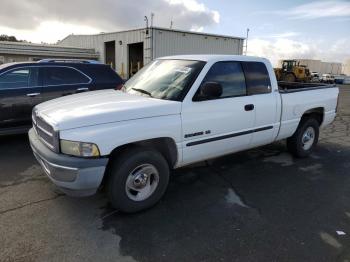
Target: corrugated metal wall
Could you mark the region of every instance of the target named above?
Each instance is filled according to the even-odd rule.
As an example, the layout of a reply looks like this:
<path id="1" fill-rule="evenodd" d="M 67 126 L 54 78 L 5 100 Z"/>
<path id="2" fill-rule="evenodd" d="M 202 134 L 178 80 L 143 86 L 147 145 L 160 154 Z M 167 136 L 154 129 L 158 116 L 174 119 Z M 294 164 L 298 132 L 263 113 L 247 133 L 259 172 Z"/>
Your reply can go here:
<path id="1" fill-rule="evenodd" d="M 116 71 L 124 77 L 128 77 L 128 44 L 144 42 L 144 64 L 148 63 L 153 59 L 163 56 L 187 54 L 225 54 L 238 55 L 242 54 L 243 46 L 243 39 L 220 36 L 201 34 L 156 28 L 149 29 L 141 29 L 119 32 L 94 35 L 71 35 L 59 42 L 58 45 L 63 46 L 67 46 L 87 48 L 94 48 L 100 55 L 100 61 L 105 63 L 105 42 L 115 41 Z"/>
<path id="2" fill-rule="evenodd" d="M 100 56 L 99 60 L 105 63 L 105 42 L 115 41 L 115 51 L 116 71 L 124 77 L 128 77 L 128 44 L 143 42 L 144 44 L 144 64 L 145 64 L 151 61 L 151 53 L 150 44 L 151 40 L 150 31 L 148 35 L 146 33 L 146 29 L 139 29 L 137 30 L 133 30 L 121 32 L 110 33 L 95 35 L 71 35 L 64 39 L 58 43 L 61 46 L 72 46 L 88 48 L 94 48 L 98 52 Z"/>
<path id="3" fill-rule="evenodd" d="M 16 62 L 27 61 L 34 61 L 46 58 L 63 58 L 67 59 L 71 58 L 76 59 L 97 59 L 98 55 L 96 54 L 94 49 L 70 48 L 63 47 L 54 45 L 42 44 L 36 44 L 17 42 L 12 42 L 0 41 L 0 63 Z"/>
<path id="4" fill-rule="evenodd" d="M 190 54 L 220 54 L 241 55 L 243 47 L 243 40 L 238 38 L 237 39 L 233 38 L 207 35 L 203 34 L 199 34 L 158 29 L 153 29 L 154 40 L 153 42 L 154 58 L 165 56 L 173 55 Z"/>
<path id="5" fill-rule="evenodd" d="M 350 59 L 347 59 L 344 64 L 343 66 L 342 73 L 347 75 L 350 76 Z"/>
<path id="6" fill-rule="evenodd" d="M 342 70 L 342 65 L 341 63 L 331 62 L 323 62 L 320 60 L 312 60 L 305 59 L 301 60 L 297 60 L 300 61 L 300 64 L 307 65 L 309 68 L 311 72 L 317 72 L 321 74 L 323 74 L 328 73 L 338 75 L 336 74 L 341 74 Z"/>
<path id="7" fill-rule="evenodd" d="M 321 60 L 304 59 L 299 59 L 300 65 L 305 65 L 309 68 L 310 72 L 316 72 L 320 73 L 322 72 L 321 67 L 322 63 Z"/>
<path id="8" fill-rule="evenodd" d="M 342 72 L 342 65 L 341 63 L 323 62 L 322 62 L 321 66 L 321 70 L 319 70 L 323 73 L 330 73 L 336 75 L 341 74 Z"/>

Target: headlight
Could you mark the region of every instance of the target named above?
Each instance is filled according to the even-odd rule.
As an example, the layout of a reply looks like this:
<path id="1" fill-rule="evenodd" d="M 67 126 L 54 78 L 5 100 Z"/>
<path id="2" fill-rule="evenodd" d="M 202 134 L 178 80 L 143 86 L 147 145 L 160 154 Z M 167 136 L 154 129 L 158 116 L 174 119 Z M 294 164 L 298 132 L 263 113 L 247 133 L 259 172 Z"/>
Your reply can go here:
<path id="1" fill-rule="evenodd" d="M 96 144 L 91 143 L 79 142 L 64 140 L 60 140 L 60 144 L 61 152 L 64 154 L 82 157 L 96 157 L 100 156 L 100 153 L 98 148 Z"/>

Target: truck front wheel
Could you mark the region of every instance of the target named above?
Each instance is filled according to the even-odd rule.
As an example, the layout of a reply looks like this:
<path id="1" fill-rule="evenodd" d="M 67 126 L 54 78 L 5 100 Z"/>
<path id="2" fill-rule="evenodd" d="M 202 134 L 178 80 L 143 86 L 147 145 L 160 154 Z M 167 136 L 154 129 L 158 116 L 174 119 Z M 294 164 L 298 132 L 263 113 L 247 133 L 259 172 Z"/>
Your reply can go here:
<path id="1" fill-rule="evenodd" d="M 107 192 L 111 203 L 113 207 L 124 212 L 131 213 L 146 209 L 156 204 L 164 194 L 167 188 L 169 179 L 169 167 L 167 162 L 163 156 L 158 152 L 152 149 L 146 148 L 133 148 L 115 156 L 110 160 L 112 161 L 108 171 Z"/>
<path id="2" fill-rule="evenodd" d="M 287 147 L 290 152 L 295 156 L 300 158 L 307 157 L 312 151 L 316 145 L 318 141 L 319 133 L 319 124 L 317 120 L 313 118 L 304 118 L 302 120 L 293 136 L 287 139 Z"/>

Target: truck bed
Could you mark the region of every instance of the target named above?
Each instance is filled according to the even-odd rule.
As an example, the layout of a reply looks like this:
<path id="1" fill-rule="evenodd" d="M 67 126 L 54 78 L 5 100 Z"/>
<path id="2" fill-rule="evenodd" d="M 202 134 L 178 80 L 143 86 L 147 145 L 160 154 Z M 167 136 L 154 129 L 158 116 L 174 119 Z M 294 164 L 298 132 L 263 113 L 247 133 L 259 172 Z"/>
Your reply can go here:
<path id="1" fill-rule="evenodd" d="M 300 120 L 304 113 L 311 109 L 322 112 L 323 117 L 321 126 L 325 126 L 329 124 L 334 120 L 337 103 L 337 100 L 339 91 L 336 85 L 328 85 L 316 83 L 284 83 L 278 82 L 281 99 L 281 125 L 277 140 L 285 139 L 293 135 L 299 124 Z"/>
<path id="2" fill-rule="evenodd" d="M 333 88 L 337 86 L 333 84 L 312 83 L 290 82 L 287 82 L 281 81 L 279 82 L 278 83 L 278 88 L 280 93 L 288 93 L 304 91 L 319 89 L 329 88 Z"/>

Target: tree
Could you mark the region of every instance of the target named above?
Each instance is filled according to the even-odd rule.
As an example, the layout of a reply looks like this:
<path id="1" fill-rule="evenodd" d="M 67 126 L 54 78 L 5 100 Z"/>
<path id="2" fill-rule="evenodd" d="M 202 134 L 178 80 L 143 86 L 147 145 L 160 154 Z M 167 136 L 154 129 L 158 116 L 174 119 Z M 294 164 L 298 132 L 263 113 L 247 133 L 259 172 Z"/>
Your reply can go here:
<path id="1" fill-rule="evenodd" d="M 0 36 L 0 41 L 4 41 L 17 42 L 23 42 L 23 40 L 16 40 L 18 39 L 14 36 L 11 36 L 3 34 L 1 35 Z"/>

